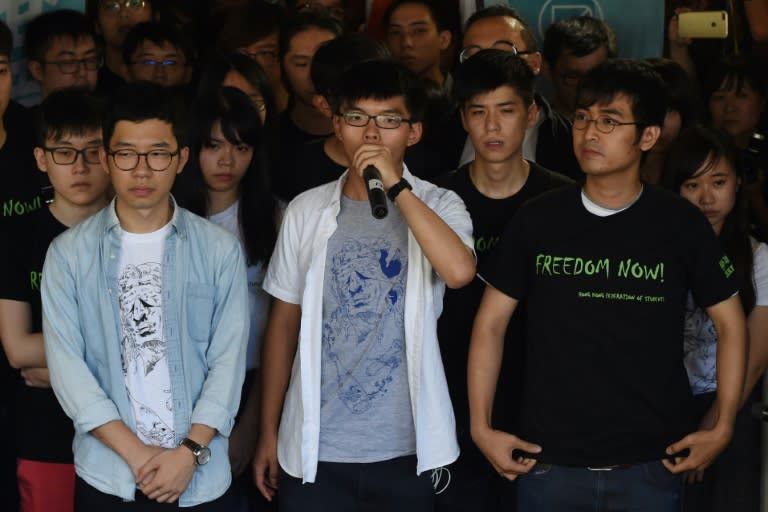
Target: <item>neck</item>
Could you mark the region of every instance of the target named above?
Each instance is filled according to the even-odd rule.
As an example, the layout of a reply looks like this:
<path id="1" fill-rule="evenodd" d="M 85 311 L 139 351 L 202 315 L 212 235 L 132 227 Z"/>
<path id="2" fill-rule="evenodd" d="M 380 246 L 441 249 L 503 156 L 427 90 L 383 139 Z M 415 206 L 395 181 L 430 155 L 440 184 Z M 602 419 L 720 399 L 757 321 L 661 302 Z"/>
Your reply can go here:
<path id="1" fill-rule="evenodd" d="M 218 191 L 208 190 L 208 208 L 207 215 L 209 216 L 217 214 L 225 210 L 235 203 L 239 196 L 239 188 L 225 191 Z"/>
<path id="2" fill-rule="evenodd" d="M 662 152 L 655 152 L 651 151 L 647 153 L 644 163 L 641 168 L 641 176 L 644 181 L 652 184 L 657 185 L 661 182 L 662 174 L 665 158 L 665 154 Z"/>
<path id="3" fill-rule="evenodd" d="M 118 196 L 115 206 L 116 213 L 122 228 L 128 232 L 138 234 L 150 233 L 156 231 L 161 228 L 170 221 L 173 211 L 170 200 L 163 201 L 158 205 L 154 207 L 145 209 L 137 209 L 125 207 Z"/>
<path id="4" fill-rule="evenodd" d="M 48 207 L 51 214 L 62 224 L 67 227 L 73 227 L 97 212 L 107 205 L 108 201 L 105 195 L 99 198 L 91 204 L 82 206 L 73 204 L 64 200 L 56 195 L 54 195 L 54 200 Z"/>
<path id="5" fill-rule="evenodd" d="M 123 66 L 124 64 L 120 47 L 114 47 L 106 44 L 104 60 L 106 67 L 115 74 L 124 79 L 127 79 L 123 72 Z"/>
<path id="6" fill-rule="evenodd" d="M 312 106 L 304 103 L 297 98 L 290 113 L 290 117 L 299 128 L 313 135 L 327 135 L 333 131 L 332 119 L 328 118 Z"/>
<path id="7" fill-rule="evenodd" d="M 611 209 L 620 209 L 632 203 L 638 196 L 642 188 L 642 182 L 640 181 L 638 173 L 632 173 L 628 175 L 623 174 L 595 177 L 588 174 L 583 189 L 587 196 L 594 202 L 601 206 Z"/>
<path id="8" fill-rule="evenodd" d="M 432 67 L 423 73 L 423 78 L 428 78 L 434 81 L 437 85 L 441 87 L 444 85 L 445 77 L 440 68 L 439 64 L 437 64 Z"/>
<path id="9" fill-rule="evenodd" d="M 470 164 L 469 173 L 471 180 L 480 193 L 487 197 L 494 199 L 504 199 L 512 196 L 519 192 L 524 185 L 530 173 L 530 164 L 519 155 L 503 163 L 492 163 L 477 159 Z"/>
<path id="10" fill-rule="evenodd" d="M 341 142 L 335 135 L 331 135 L 324 141 L 324 153 L 334 162 L 345 167 L 349 165 L 349 162 Z"/>

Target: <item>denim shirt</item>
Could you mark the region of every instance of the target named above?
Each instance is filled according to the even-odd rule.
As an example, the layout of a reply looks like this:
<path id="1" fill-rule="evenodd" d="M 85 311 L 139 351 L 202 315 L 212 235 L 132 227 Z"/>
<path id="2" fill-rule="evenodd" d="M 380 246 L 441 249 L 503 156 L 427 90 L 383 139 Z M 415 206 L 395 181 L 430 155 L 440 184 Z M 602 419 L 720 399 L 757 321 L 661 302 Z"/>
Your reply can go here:
<path id="1" fill-rule="evenodd" d="M 187 435 L 192 423 L 203 424 L 218 430 L 209 445 L 213 456 L 206 465 L 198 466 L 186 490 L 179 499 L 179 506 L 192 506 L 216 499 L 228 489 L 231 479 L 228 451 L 228 440 L 237 410 L 245 368 L 245 352 L 249 326 L 246 268 L 239 242 L 224 230 L 174 204 L 172 227 L 166 239 L 162 265 L 162 306 L 177 444 Z M 44 341 L 52 388 L 65 412 L 73 419 L 75 430 L 73 446 L 76 473 L 89 484 L 100 491 L 133 501 L 136 490 L 135 478 L 124 460 L 89 432 L 113 420 L 122 420 L 135 434 L 136 426 L 128 397 L 121 363 L 118 289 L 121 231 L 112 201 L 110 206 L 56 238 L 49 247 L 43 271 L 42 289 Z"/>

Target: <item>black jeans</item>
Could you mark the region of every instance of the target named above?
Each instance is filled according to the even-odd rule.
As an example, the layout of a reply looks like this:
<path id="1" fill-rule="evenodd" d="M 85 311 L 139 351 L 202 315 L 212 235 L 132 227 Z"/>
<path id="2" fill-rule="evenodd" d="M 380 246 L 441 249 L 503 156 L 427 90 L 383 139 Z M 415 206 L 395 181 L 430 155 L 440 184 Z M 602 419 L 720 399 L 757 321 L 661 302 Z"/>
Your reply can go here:
<path id="1" fill-rule="evenodd" d="M 375 463 L 343 463 L 319 462 L 315 483 L 302 484 L 301 479 L 294 478 L 281 471 L 279 479 L 279 510 L 291 512 L 320 511 L 337 512 L 387 512 L 391 511 L 404 512 L 425 512 L 432 511 L 434 506 L 434 492 L 431 479 L 431 470 L 416 476 L 416 456 L 408 456 Z"/>
<path id="2" fill-rule="evenodd" d="M 137 490 L 135 494 L 135 501 L 125 501 L 120 497 L 104 493 L 91 486 L 78 476 L 75 485 L 75 512 L 103 512 L 107 511 L 154 512 L 160 512 L 180 509 L 178 503 L 161 503 L 148 499 L 144 494 Z M 237 498 L 231 486 L 225 494 L 213 501 L 192 507 L 186 507 L 181 510 L 199 512 L 223 512 L 236 511 L 238 507 Z"/>

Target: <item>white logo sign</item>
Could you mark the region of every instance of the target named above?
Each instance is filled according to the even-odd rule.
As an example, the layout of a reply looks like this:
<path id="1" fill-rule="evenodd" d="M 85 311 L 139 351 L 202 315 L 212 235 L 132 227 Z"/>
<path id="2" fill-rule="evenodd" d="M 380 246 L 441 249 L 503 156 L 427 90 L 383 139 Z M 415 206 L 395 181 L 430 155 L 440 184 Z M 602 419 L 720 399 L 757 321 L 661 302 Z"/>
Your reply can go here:
<path id="1" fill-rule="evenodd" d="M 553 23 L 562 19 L 579 16 L 590 16 L 599 19 L 604 19 L 603 10 L 600 4 L 597 0 L 547 0 L 540 9 L 538 19 L 538 30 L 540 39 L 543 39 L 546 29 Z"/>

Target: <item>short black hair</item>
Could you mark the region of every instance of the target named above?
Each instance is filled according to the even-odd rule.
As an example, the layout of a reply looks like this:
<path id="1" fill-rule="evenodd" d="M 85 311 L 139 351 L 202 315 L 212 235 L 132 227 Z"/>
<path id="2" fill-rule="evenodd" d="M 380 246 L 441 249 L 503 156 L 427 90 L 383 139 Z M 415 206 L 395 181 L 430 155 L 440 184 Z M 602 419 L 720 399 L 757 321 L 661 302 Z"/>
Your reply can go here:
<path id="1" fill-rule="evenodd" d="M 404 97 L 406 107 L 411 120 L 418 123 L 423 120 L 427 104 L 427 95 L 423 82 L 409 70 L 401 64 L 389 59 L 380 59 L 363 62 L 349 67 L 342 75 L 331 97 L 331 103 L 335 112 L 339 112 L 342 105 L 354 103 L 363 99 L 369 99 L 382 100 L 400 96 Z"/>
<path id="2" fill-rule="evenodd" d="M 346 69 L 355 64 L 369 60 L 390 58 L 389 51 L 383 43 L 375 40 L 363 33 L 349 33 L 323 43 L 316 52 L 312 61 L 310 73 L 316 92 L 328 98 L 331 94 L 334 86 L 338 83 L 341 76 Z"/>
<path id="3" fill-rule="evenodd" d="M 92 25 L 85 15 L 80 12 L 68 9 L 62 9 L 45 13 L 36 17 L 28 24 L 25 35 L 24 47 L 26 59 L 30 61 L 41 62 L 45 60 L 45 56 L 55 38 L 68 37 L 74 41 L 78 41 L 84 38 L 91 38 L 96 45 L 97 37 Z"/>
<path id="4" fill-rule="evenodd" d="M 523 58 L 510 52 L 497 49 L 483 49 L 459 66 L 454 72 L 453 95 L 461 108 L 478 95 L 490 92 L 504 86 L 509 86 L 520 96 L 527 108 L 534 102 L 534 85 L 535 75 Z"/>
<path id="5" fill-rule="evenodd" d="M 287 19 L 285 24 L 280 28 L 279 46 L 280 60 L 282 61 L 289 49 L 291 40 L 298 34 L 311 29 L 317 29 L 327 31 L 333 34 L 337 37 L 343 34 L 345 31 L 343 24 L 337 19 L 325 14 L 310 11 L 299 13 Z"/>
<path id="6" fill-rule="evenodd" d="M 576 108 L 588 108 L 596 104 L 608 104 L 621 95 L 626 96 L 630 103 L 634 120 L 637 124 L 637 139 L 639 140 L 645 128 L 651 126 L 662 126 L 668 109 L 668 104 L 665 84 L 659 75 L 646 61 L 629 59 L 609 59 L 587 72 L 578 84 L 576 95 Z"/>
<path id="7" fill-rule="evenodd" d="M 385 13 L 383 17 L 383 27 L 388 28 L 390 24 L 392 15 L 396 9 L 405 4 L 414 4 L 421 5 L 428 9 L 433 20 L 439 32 L 447 30 L 454 34 L 459 33 L 459 19 L 457 10 L 448 8 L 446 0 L 394 0 Z"/>
<path id="8" fill-rule="evenodd" d="M 655 57 L 646 59 L 649 64 L 660 76 L 665 83 L 668 95 L 669 110 L 677 112 L 681 117 L 681 130 L 698 121 L 700 116 L 698 109 L 699 102 L 695 84 L 685 70 L 675 61 L 661 57 Z"/>
<path id="9" fill-rule="evenodd" d="M 272 34 L 279 33 L 284 17 L 283 9 L 278 5 L 264 2 L 250 3 L 227 11 L 217 36 L 216 47 L 221 53 L 229 53 L 248 46 Z"/>
<path id="10" fill-rule="evenodd" d="M 143 42 L 148 41 L 158 46 L 168 43 L 184 56 L 186 65 L 192 65 L 196 58 L 194 48 L 183 33 L 176 27 L 168 23 L 160 22 L 150 21 L 137 24 L 128 32 L 121 48 L 123 60 L 126 65 L 130 65 L 133 60 L 133 55 Z"/>
<path id="11" fill-rule="evenodd" d="M 108 148 L 116 125 L 119 121 L 127 121 L 138 123 L 149 120 L 160 120 L 171 125 L 173 133 L 180 147 L 186 146 L 186 113 L 178 96 L 172 90 L 155 83 L 144 81 L 137 81 L 124 84 L 113 93 L 108 104 L 102 127 L 103 133 L 103 144 Z"/>
<path id="12" fill-rule="evenodd" d="M 470 16 L 467 21 L 465 26 L 464 33 L 466 33 L 472 24 L 483 19 L 500 17 L 507 18 L 511 18 L 515 20 L 522 26 L 521 35 L 527 47 L 525 50 L 533 52 L 538 51 L 538 44 L 534 34 L 530 26 L 518 11 L 512 7 L 504 5 L 494 5 L 477 11 Z"/>
<path id="13" fill-rule="evenodd" d="M 614 58 L 618 55 L 616 36 L 613 30 L 603 21 L 590 16 L 578 16 L 557 21 L 548 27 L 545 34 L 542 51 L 544 59 L 553 67 L 557 61 L 566 49 L 578 57 L 586 56 L 605 46 L 608 58 Z"/>
<path id="14" fill-rule="evenodd" d="M 9 57 L 13 48 L 13 36 L 11 31 L 9 27 L 0 19 L 0 55 L 5 55 L 3 56 Z"/>
<path id="15" fill-rule="evenodd" d="M 37 147 L 44 147 L 48 139 L 58 140 L 67 135 L 81 136 L 97 130 L 101 136 L 102 121 L 104 114 L 104 105 L 103 100 L 83 88 L 64 88 L 50 93 L 41 103 L 35 112 L 35 131 L 36 143 Z"/>

